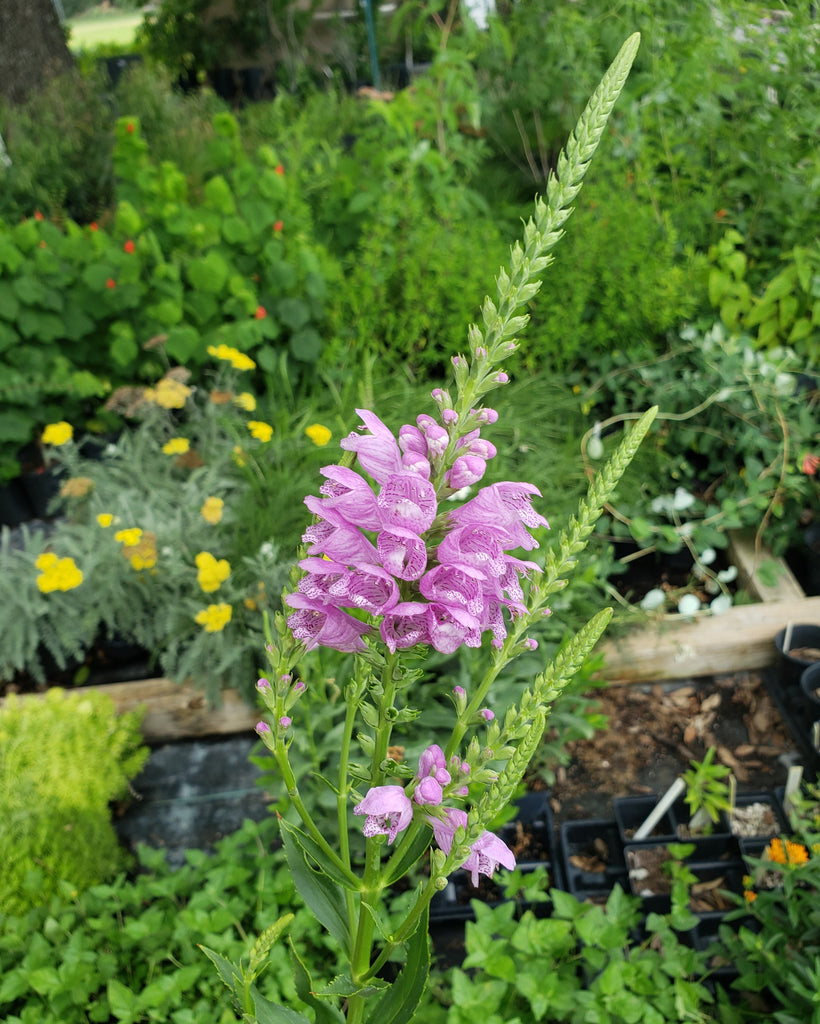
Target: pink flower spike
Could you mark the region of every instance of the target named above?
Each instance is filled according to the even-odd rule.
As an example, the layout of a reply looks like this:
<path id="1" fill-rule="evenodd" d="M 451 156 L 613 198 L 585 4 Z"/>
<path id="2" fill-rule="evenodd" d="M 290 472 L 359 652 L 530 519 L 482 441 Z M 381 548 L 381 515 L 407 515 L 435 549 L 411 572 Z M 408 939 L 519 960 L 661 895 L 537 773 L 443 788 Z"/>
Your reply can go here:
<path id="1" fill-rule="evenodd" d="M 255 731 L 261 736 L 266 734 L 270 734 L 271 732 L 270 726 L 265 722 L 260 721 L 255 727 Z"/>
<path id="2" fill-rule="evenodd" d="M 421 644 L 430 644 L 430 639 L 427 624 L 427 604 L 423 602 L 401 602 L 384 616 L 380 628 L 381 637 L 392 654 L 398 649 L 405 649 Z"/>
<path id="3" fill-rule="evenodd" d="M 377 835 L 388 835 L 388 845 L 392 844 L 398 832 L 405 830 L 412 820 L 412 805 L 401 786 L 392 785 L 370 788 L 362 801 L 353 808 L 354 814 L 367 816 L 362 831 L 365 838 L 371 838 Z"/>
<path id="4" fill-rule="evenodd" d="M 382 518 L 382 525 L 388 529 L 403 528 L 420 535 L 431 527 L 437 512 L 437 502 L 435 490 L 431 483 L 414 473 L 397 473 L 390 476 L 382 487 L 377 500 L 378 508 Z"/>
<path id="5" fill-rule="evenodd" d="M 398 528 L 384 530 L 378 535 L 377 542 L 378 553 L 384 568 L 394 576 L 402 580 L 412 580 L 419 579 L 425 571 L 427 564 L 427 553 L 425 544 L 418 535 L 409 530 Z"/>
<path id="6" fill-rule="evenodd" d="M 430 777 L 434 778 L 442 787 L 451 782 L 451 777 L 447 767 L 446 758 L 440 746 L 433 744 L 424 750 L 420 756 L 417 777 L 423 779 Z"/>
<path id="7" fill-rule="evenodd" d="M 286 596 L 286 603 L 297 610 L 288 617 L 287 622 L 293 634 L 294 638 L 303 642 L 307 651 L 320 645 L 348 653 L 366 649 L 361 635 L 370 632 L 370 628 L 364 623 L 338 609 L 326 606 L 299 593 L 293 593 Z"/>
<path id="8" fill-rule="evenodd" d="M 484 459 L 476 455 L 468 454 L 459 457 L 455 460 L 452 467 L 445 475 L 448 487 L 454 490 L 460 490 L 465 487 L 471 486 L 482 479 L 486 470 L 486 463 Z"/>

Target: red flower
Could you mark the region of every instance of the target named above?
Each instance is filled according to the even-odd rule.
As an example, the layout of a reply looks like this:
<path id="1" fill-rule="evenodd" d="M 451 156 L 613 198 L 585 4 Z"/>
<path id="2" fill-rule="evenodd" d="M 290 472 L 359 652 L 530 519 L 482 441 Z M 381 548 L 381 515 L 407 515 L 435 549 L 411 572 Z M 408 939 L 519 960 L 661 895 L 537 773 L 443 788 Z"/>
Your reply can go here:
<path id="1" fill-rule="evenodd" d="M 135 244 L 132 239 L 128 239 L 123 246 L 124 251 L 129 254 L 133 253 L 135 249 Z"/>
<path id="2" fill-rule="evenodd" d="M 283 220 L 277 220 L 273 225 L 274 232 L 278 233 L 283 230 Z"/>
<path id="3" fill-rule="evenodd" d="M 43 214 L 38 210 L 35 210 L 34 215 L 34 219 L 38 221 L 42 221 L 44 218 Z"/>
<path id="4" fill-rule="evenodd" d="M 110 289 L 114 289 L 116 287 L 116 283 L 114 279 L 110 278 L 108 278 L 106 282 L 106 288 Z"/>
<path id="5" fill-rule="evenodd" d="M 255 311 L 254 315 L 256 319 L 262 319 L 266 318 L 267 314 L 266 309 L 262 305 L 258 305 Z"/>
<path id="6" fill-rule="evenodd" d="M 126 129 L 127 133 L 131 134 L 134 132 L 135 128 L 134 124 L 130 122 L 128 122 L 126 126 Z"/>
<path id="7" fill-rule="evenodd" d="M 818 468 L 820 468 L 820 456 L 812 453 L 807 453 L 803 459 L 801 467 L 802 472 L 807 475 L 814 476 L 817 474 Z"/>
<path id="8" fill-rule="evenodd" d="M 93 232 L 95 232 L 99 230 L 98 224 L 95 222 L 91 222 L 89 225 L 89 229 Z"/>
<path id="9" fill-rule="evenodd" d="M 276 173 L 281 176 L 283 176 L 285 172 L 284 173 L 284 168 L 282 164 L 280 162 L 275 169 L 275 173 Z"/>

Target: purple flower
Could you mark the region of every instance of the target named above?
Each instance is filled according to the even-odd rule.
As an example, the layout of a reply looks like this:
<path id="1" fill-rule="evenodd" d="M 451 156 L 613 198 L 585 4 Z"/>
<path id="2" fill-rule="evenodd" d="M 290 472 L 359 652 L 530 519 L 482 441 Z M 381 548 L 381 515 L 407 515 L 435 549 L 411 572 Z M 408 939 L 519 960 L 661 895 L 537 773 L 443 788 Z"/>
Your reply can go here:
<path id="1" fill-rule="evenodd" d="M 485 527 L 490 523 L 494 531 L 502 531 L 507 538 L 503 548 L 523 548 L 529 551 L 539 545 L 524 527 L 535 528 L 539 526 L 548 527 L 548 521 L 531 507 L 532 495 L 540 495 L 538 489 L 527 483 L 502 482 L 485 487 L 472 499 L 451 513 L 449 518 L 460 527 L 467 526 Z"/>
<path id="2" fill-rule="evenodd" d="M 408 601 L 399 603 L 384 616 L 380 628 L 381 637 L 391 653 L 420 644 L 429 644 L 430 640 L 427 623 L 427 605 L 423 602 L 412 602 Z"/>
<path id="3" fill-rule="evenodd" d="M 378 553 L 384 568 L 394 576 L 403 580 L 415 580 L 422 576 L 427 566 L 427 551 L 424 541 L 416 534 L 409 530 L 396 527 L 390 530 L 384 530 L 377 536 L 377 545 Z"/>
<path id="4" fill-rule="evenodd" d="M 463 608 L 476 617 L 480 616 L 484 606 L 482 584 L 486 579 L 485 573 L 468 565 L 448 564 L 439 565 L 426 572 L 419 582 L 419 588 L 422 595 L 432 602 L 438 602 L 450 608 L 454 606 Z"/>
<path id="5" fill-rule="evenodd" d="M 342 563 L 378 563 L 379 557 L 376 548 L 358 528 L 350 524 L 338 511 L 325 507 L 321 500 L 309 495 L 304 502 L 310 511 L 323 518 L 307 527 L 302 539 L 309 545 L 307 554 L 316 555 L 324 554 L 335 561 Z"/>
<path id="6" fill-rule="evenodd" d="M 392 843 L 399 832 L 407 828 L 412 819 L 412 805 L 401 786 L 392 785 L 370 788 L 364 798 L 353 810 L 355 815 L 367 815 L 362 831 L 365 838 L 371 838 L 377 835 L 388 835 L 388 845 Z"/>
<path id="7" fill-rule="evenodd" d="M 287 716 L 281 716 L 278 720 L 279 726 L 284 730 L 290 727 L 292 723 L 292 719 Z"/>
<path id="8" fill-rule="evenodd" d="M 479 711 L 479 716 L 488 723 L 494 720 L 495 716 L 494 712 L 490 708 L 485 708 Z"/>
<path id="9" fill-rule="evenodd" d="M 370 627 L 339 609 L 324 605 L 300 593 L 293 593 L 286 596 L 286 603 L 297 610 L 288 617 L 287 622 L 295 638 L 305 643 L 306 651 L 321 645 L 345 652 L 352 652 L 364 650 L 366 646 L 360 637 L 364 634 L 370 632 Z"/>
<path id="10" fill-rule="evenodd" d="M 498 866 L 503 866 L 511 871 L 516 864 L 514 855 L 504 842 L 492 833 L 485 831 L 471 847 L 471 853 L 461 866 L 470 871 L 474 887 L 478 885 L 478 876 L 482 874 L 491 878 Z M 444 810 L 445 819 L 427 817 L 432 827 L 436 843 L 445 854 L 449 854 L 456 830 L 460 827 L 467 828 L 467 814 L 463 811 L 452 807 Z"/>
<path id="11" fill-rule="evenodd" d="M 378 508 L 381 515 L 381 525 L 389 529 L 401 528 L 409 530 L 419 535 L 425 532 L 432 524 L 437 512 L 437 501 L 434 487 L 430 482 L 417 474 L 405 473 L 391 475 L 378 494 Z"/>
<path id="12" fill-rule="evenodd" d="M 453 653 L 463 644 L 470 647 L 479 647 L 481 643 L 481 631 L 479 621 L 465 611 L 455 606 L 450 607 L 439 603 L 432 603 L 427 606 L 427 627 L 430 643 L 438 652 L 448 654 Z"/>
<path id="13" fill-rule="evenodd" d="M 321 504 L 323 509 L 336 509 L 350 523 L 365 529 L 377 529 L 380 524 L 376 495 L 364 478 L 351 469 L 340 466 L 326 466 L 319 471 L 327 478 L 327 482 L 320 487 L 320 491 L 325 497 Z"/>
<path id="14" fill-rule="evenodd" d="M 255 727 L 255 731 L 261 736 L 265 734 L 270 734 L 271 732 L 270 726 L 264 721 L 259 721 Z"/>
<path id="15" fill-rule="evenodd" d="M 390 430 L 375 414 L 367 410 L 356 410 L 363 422 L 363 429 L 370 430 L 369 434 L 352 433 L 340 441 L 340 446 L 344 449 L 356 452 L 360 464 L 364 470 L 380 484 L 385 483 L 390 476 L 401 471 L 401 456 L 397 442 Z"/>
<path id="16" fill-rule="evenodd" d="M 299 590 L 313 600 L 335 607 L 350 607 L 361 608 L 372 614 L 382 614 L 394 606 L 399 598 L 398 588 L 392 576 L 380 566 L 366 564 L 349 567 L 329 560 L 318 558 L 303 559 L 299 564 L 308 573 L 299 582 Z"/>
<path id="17" fill-rule="evenodd" d="M 259 678 L 256 685 L 257 688 L 260 692 L 269 691 L 271 690 L 271 686 L 269 680 L 265 678 Z"/>

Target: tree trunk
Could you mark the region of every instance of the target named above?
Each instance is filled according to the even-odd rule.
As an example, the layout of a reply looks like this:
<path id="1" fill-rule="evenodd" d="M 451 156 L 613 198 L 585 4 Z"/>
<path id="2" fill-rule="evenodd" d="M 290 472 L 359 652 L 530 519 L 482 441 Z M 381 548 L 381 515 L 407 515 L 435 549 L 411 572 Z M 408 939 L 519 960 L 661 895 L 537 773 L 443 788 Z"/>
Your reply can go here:
<path id="1" fill-rule="evenodd" d="M 75 67 L 52 0 L 0 0 L 0 97 L 14 104 L 22 103 L 27 97 L 38 90 L 50 77 Z"/>

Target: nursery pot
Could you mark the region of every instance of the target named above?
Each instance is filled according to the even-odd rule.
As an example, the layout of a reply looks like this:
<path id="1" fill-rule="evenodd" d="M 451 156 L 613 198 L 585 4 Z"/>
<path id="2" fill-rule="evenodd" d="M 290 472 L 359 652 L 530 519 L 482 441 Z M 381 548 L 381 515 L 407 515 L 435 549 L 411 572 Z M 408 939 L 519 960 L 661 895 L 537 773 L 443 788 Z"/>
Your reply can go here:
<path id="1" fill-rule="evenodd" d="M 587 819 L 563 822 L 560 831 L 561 867 L 567 890 L 580 901 L 587 901 L 599 904 L 605 903 L 615 885 L 619 883 L 624 890 L 628 890 L 628 880 L 622 845 L 616 821 L 604 819 Z"/>
<path id="2" fill-rule="evenodd" d="M 801 675 L 807 668 L 820 660 L 820 625 L 812 624 L 795 624 L 790 627 L 785 627 L 776 634 L 774 643 L 778 653 L 779 673 L 782 686 L 786 689 L 798 689 Z M 788 649 L 784 651 L 784 644 L 788 638 Z"/>
<path id="3" fill-rule="evenodd" d="M 736 796 L 734 804 L 734 812 L 728 816 L 730 831 L 741 841 L 775 836 L 788 830 L 788 823 L 782 805 L 773 793 L 759 792 L 761 793 L 748 793 Z"/>
<path id="4" fill-rule="evenodd" d="M 20 477 L 9 480 L 6 484 L 0 485 L 0 526 L 16 527 L 33 518 L 33 513 Z"/>
<path id="5" fill-rule="evenodd" d="M 809 724 L 820 719 L 820 660 L 804 670 L 800 678 L 800 685 L 803 693 Z"/>
<path id="6" fill-rule="evenodd" d="M 34 518 L 45 519 L 55 515 L 59 510 L 58 497 L 63 475 L 62 471 L 55 468 L 43 467 L 30 472 L 24 472 L 20 478 Z"/>

